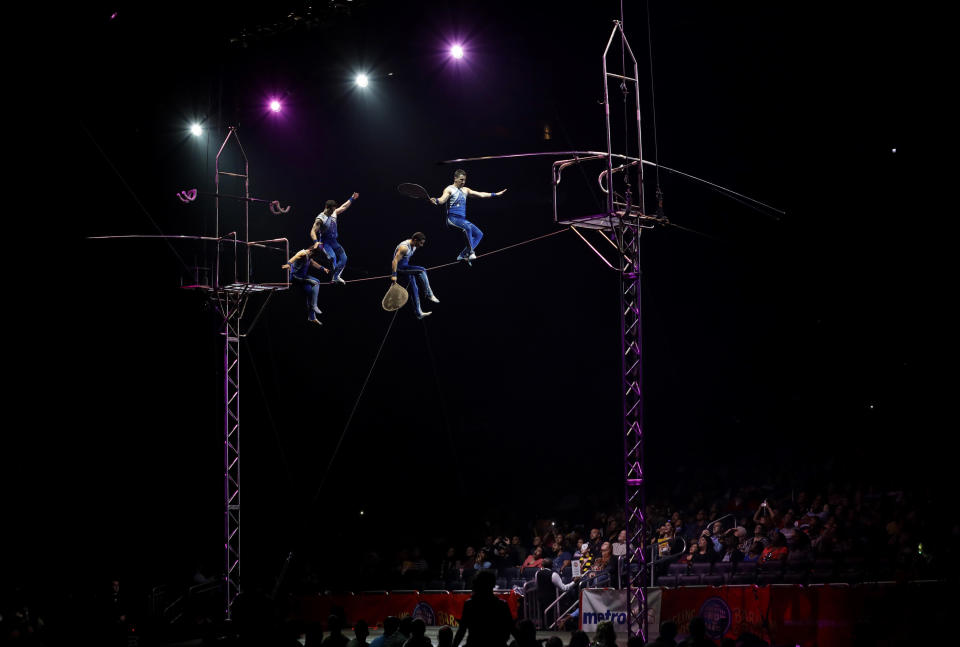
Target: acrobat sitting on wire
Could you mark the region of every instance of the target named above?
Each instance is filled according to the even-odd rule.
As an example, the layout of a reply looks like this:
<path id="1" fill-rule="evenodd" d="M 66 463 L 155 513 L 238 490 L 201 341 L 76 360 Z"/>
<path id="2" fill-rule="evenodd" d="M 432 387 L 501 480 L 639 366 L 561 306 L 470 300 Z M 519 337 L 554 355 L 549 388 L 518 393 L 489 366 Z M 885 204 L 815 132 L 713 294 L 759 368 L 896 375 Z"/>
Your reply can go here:
<path id="1" fill-rule="evenodd" d="M 307 300 L 308 309 L 308 321 L 322 325 L 316 316 L 322 313 L 317 304 L 320 283 L 318 279 L 310 276 L 308 272 L 310 265 L 329 273 L 328 269 L 316 262 L 312 257 L 321 249 L 315 245 L 296 253 L 282 268 L 291 270 L 291 283 L 298 286 L 303 290 Z"/>
<path id="2" fill-rule="evenodd" d="M 396 247 L 392 263 L 391 282 L 397 282 L 399 274 L 408 278 L 408 286 L 413 295 L 417 318 L 421 319 L 431 314 L 431 311 L 423 312 L 419 296 L 419 287 L 422 287 L 427 299 L 435 303 L 440 301 L 432 291 L 425 267 L 408 264 L 410 259 L 418 247 L 423 247 L 426 243 L 426 236 L 420 232 L 416 232 L 410 238 L 399 243 Z"/>
<path id="3" fill-rule="evenodd" d="M 341 284 L 346 284 L 341 275 L 348 258 L 343 248 L 338 242 L 338 216 L 344 212 L 359 196 L 355 191 L 349 199 L 337 208 L 335 200 L 328 200 L 325 204 L 325 209 L 316 218 L 310 233 L 311 238 L 315 243 L 320 242 L 325 253 L 333 265 L 333 272 L 332 281 Z"/>
<path id="4" fill-rule="evenodd" d="M 458 255 L 457 260 L 469 262 L 476 259 L 475 249 L 483 236 L 483 232 L 465 218 L 466 200 L 468 195 L 483 198 L 490 198 L 502 195 L 507 189 L 494 193 L 475 191 L 465 186 L 466 172 L 461 169 L 455 170 L 453 183 L 445 188 L 442 195 L 438 198 L 431 198 L 431 203 L 441 205 L 448 202 L 446 221 L 448 225 L 463 231 L 467 244 L 463 251 Z"/>

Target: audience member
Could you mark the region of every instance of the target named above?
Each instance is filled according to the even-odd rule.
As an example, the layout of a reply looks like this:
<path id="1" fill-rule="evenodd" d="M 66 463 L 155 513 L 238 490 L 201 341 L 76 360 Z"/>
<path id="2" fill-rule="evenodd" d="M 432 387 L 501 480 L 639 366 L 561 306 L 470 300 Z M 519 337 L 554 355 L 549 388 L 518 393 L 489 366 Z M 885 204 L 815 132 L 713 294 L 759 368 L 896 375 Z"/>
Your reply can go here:
<path id="1" fill-rule="evenodd" d="M 510 643 L 510 647 L 539 647 L 539 643 L 536 636 L 536 626 L 530 619 L 523 619 L 516 623 L 517 638 Z"/>
<path id="2" fill-rule="evenodd" d="M 625 555 L 627 550 L 627 535 L 626 530 L 622 530 L 617 534 L 616 541 L 612 543 L 612 549 L 613 555 L 617 557 Z"/>
<path id="3" fill-rule="evenodd" d="M 472 596 L 465 602 L 461 620 L 453 641 L 453 647 L 458 647 L 465 634 L 467 635 L 467 647 L 503 647 L 511 634 L 519 638 L 507 603 L 492 595 L 496 580 L 496 576 L 488 570 L 481 570 L 474 579 Z"/>
<path id="4" fill-rule="evenodd" d="M 355 637 L 347 643 L 347 647 L 369 647 L 369 643 L 367 643 L 366 639 L 369 635 L 369 630 L 366 622 L 362 619 L 355 621 L 353 630 L 354 630 Z"/>
<path id="5" fill-rule="evenodd" d="M 763 550 L 760 559 L 760 563 L 767 563 L 775 561 L 783 561 L 787 558 L 788 550 L 784 535 L 778 531 L 775 533 L 774 538 L 771 544 Z"/>
<path id="6" fill-rule="evenodd" d="M 588 635 L 583 630 L 576 630 L 571 632 L 571 636 L 568 647 L 589 647 L 590 643 Z"/>
<path id="7" fill-rule="evenodd" d="M 431 647 L 432 644 L 430 638 L 426 637 L 426 625 L 423 619 L 419 618 L 414 618 L 411 623 L 411 636 L 404 642 L 403 647 Z"/>
<path id="8" fill-rule="evenodd" d="M 542 566 L 543 558 L 543 550 L 539 545 L 531 555 L 527 556 L 522 565 L 522 568 L 539 568 Z"/>
<path id="9" fill-rule="evenodd" d="M 454 633 L 452 628 L 448 625 L 442 625 L 438 631 L 438 647 L 451 647 L 452 645 Z"/>
<path id="10" fill-rule="evenodd" d="M 607 619 L 598 623 L 594 638 L 593 647 L 617 647 L 615 629 L 613 623 Z"/>
<path id="11" fill-rule="evenodd" d="M 648 642 L 648 647 L 676 647 L 676 636 L 678 632 L 678 628 L 675 622 L 671 621 L 665 621 L 661 623 L 659 636 L 655 640 Z"/>
<path id="12" fill-rule="evenodd" d="M 389 616 L 385 618 L 383 625 L 383 634 L 372 641 L 371 640 L 370 647 L 385 647 L 392 638 L 398 631 L 400 623 L 399 617 Z"/>
<path id="13" fill-rule="evenodd" d="M 339 616 L 332 614 L 328 617 L 327 628 L 329 635 L 320 642 L 322 647 L 346 647 L 348 640 L 342 633 L 342 622 Z"/>
<path id="14" fill-rule="evenodd" d="M 698 616 L 690 620 L 689 627 L 690 635 L 680 643 L 681 647 L 717 647 L 713 641 L 706 637 L 706 624 L 703 618 Z"/>

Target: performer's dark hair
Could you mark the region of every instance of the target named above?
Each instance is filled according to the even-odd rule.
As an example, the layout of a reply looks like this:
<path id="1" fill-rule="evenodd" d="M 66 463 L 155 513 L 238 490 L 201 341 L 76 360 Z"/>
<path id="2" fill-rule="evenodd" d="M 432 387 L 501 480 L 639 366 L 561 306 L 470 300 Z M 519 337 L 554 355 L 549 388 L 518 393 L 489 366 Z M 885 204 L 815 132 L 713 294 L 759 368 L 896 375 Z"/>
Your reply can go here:
<path id="1" fill-rule="evenodd" d="M 325 206 L 325 211 L 329 209 L 336 209 L 337 207 L 337 203 L 336 201 L 331 199 L 331 200 L 326 201 Z"/>
<path id="2" fill-rule="evenodd" d="M 467 175 L 465 170 L 461 169 L 457 169 L 454 174 L 454 178 Z"/>
<path id="3" fill-rule="evenodd" d="M 422 244 L 423 243 L 424 243 L 426 239 L 426 235 L 421 232 L 415 232 L 411 237 L 412 240 L 415 240 Z"/>
<path id="4" fill-rule="evenodd" d="M 543 568 L 552 569 L 553 565 L 553 559 L 551 558 L 543 558 L 541 564 Z"/>

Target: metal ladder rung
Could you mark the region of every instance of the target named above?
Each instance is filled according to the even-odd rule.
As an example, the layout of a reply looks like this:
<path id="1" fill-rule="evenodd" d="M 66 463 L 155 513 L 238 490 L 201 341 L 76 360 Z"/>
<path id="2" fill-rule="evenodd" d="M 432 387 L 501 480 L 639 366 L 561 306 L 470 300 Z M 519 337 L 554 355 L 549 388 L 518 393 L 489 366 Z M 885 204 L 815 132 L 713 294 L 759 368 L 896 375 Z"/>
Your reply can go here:
<path id="1" fill-rule="evenodd" d="M 241 174 L 222 171 L 218 171 L 216 172 L 220 175 L 225 175 L 237 177 L 247 178 L 248 176 L 245 174 Z"/>
<path id="2" fill-rule="evenodd" d="M 605 76 L 612 77 L 630 81 L 637 83 L 637 81 L 635 78 L 629 77 L 624 76 L 613 73 L 612 73 L 607 72 Z"/>

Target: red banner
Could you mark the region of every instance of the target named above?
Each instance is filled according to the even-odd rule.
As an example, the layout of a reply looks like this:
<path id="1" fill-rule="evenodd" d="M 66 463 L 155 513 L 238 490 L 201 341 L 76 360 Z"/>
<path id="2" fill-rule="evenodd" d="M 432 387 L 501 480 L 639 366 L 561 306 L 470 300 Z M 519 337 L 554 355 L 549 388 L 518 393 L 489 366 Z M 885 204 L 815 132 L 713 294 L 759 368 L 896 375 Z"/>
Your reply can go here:
<path id="1" fill-rule="evenodd" d="M 857 642 L 873 643 L 871 631 L 878 636 L 890 636 L 907 629 L 907 637 L 928 619 L 931 624 L 944 615 L 935 613 L 949 593 L 948 584 L 930 582 L 901 586 L 890 584 L 858 585 L 800 585 L 693 587 L 662 590 L 660 621 L 676 622 L 682 638 L 689 633 L 689 621 L 700 615 L 706 622 L 708 637 L 718 642 L 723 638 L 737 638 L 744 632 L 755 634 L 771 644 L 787 644 L 802 647 L 846 647 Z"/>
<path id="2" fill-rule="evenodd" d="M 379 626 L 387 616 L 405 617 L 410 616 L 423 619 L 428 626 L 450 625 L 456 627 L 463 610 L 463 605 L 470 595 L 466 593 L 439 593 L 396 592 L 392 593 L 370 593 L 312 596 L 299 598 L 291 617 L 309 622 L 325 622 L 329 615 L 342 612 L 348 626 L 361 619 L 373 626 Z M 498 597 L 506 601 L 514 618 L 518 615 L 519 596 L 512 591 L 494 593 Z"/>
<path id="3" fill-rule="evenodd" d="M 708 637 L 718 642 L 723 637 L 736 638 L 743 633 L 751 633 L 761 637 L 766 635 L 763 623 L 770 605 L 770 587 L 687 587 L 675 589 L 663 590 L 660 614 L 660 622 L 673 621 L 681 634 L 689 634 L 689 621 L 695 617 L 703 617 L 706 623 Z"/>

